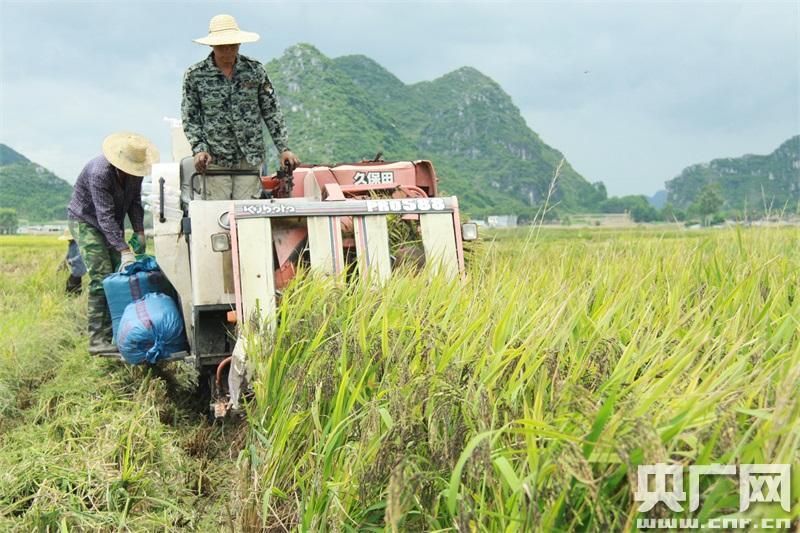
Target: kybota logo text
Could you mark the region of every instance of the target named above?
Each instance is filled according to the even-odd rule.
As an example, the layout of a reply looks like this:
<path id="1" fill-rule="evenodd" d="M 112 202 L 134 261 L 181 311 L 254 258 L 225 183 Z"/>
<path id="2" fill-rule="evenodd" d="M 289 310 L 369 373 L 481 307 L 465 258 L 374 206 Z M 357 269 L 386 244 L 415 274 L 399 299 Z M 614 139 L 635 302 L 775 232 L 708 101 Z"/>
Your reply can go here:
<path id="1" fill-rule="evenodd" d="M 739 515 L 746 512 L 753 503 L 774 504 L 787 513 L 791 511 L 791 464 L 777 464 L 707 465 L 692 465 L 688 467 L 688 495 L 684 488 L 684 469 L 681 465 L 659 464 L 639 465 L 637 473 L 637 487 L 633 497 L 639 504 L 637 511 L 644 514 L 660 503 L 674 513 L 695 512 L 700 506 L 700 480 L 705 476 L 732 476 L 736 478 L 739 488 Z M 675 530 L 698 529 L 719 529 L 723 530 L 744 529 L 790 529 L 791 521 L 787 518 L 764 518 L 752 519 L 727 516 L 723 517 L 713 517 L 703 521 L 696 518 L 637 518 L 637 529 L 664 529 Z"/>

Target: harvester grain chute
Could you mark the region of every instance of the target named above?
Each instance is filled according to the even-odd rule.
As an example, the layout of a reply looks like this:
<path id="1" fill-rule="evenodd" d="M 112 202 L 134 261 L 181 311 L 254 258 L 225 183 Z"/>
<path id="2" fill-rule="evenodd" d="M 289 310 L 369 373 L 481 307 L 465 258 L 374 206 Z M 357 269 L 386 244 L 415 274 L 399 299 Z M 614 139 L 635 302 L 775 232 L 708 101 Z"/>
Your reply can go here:
<path id="1" fill-rule="evenodd" d="M 160 267 L 178 292 L 192 358 L 211 389 L 213 414 L 222 416 L 239 402 L 239 384 L 244 373 L 244 354 L 240 326 L 255 315 L 268 325 L 274 318 L 277 298 L 303 265 L 312 270 L 332 275 L 367 276 L 380 284 L 402 261 L 403 250 L 390 250 L 388 218 L 403 223 L 415 231 L 422 243 L 415 261 L 426 262 L 429 268 L 451 278 L 462 274 L 464 263 L 462 230 L 467 238 L 475 236 L 475 227 L 461 228 L 457 197 L 437 197 L 437 177 L 430 161 L 386 162 L 379 160 L 329 166 L 308 165 L 262 178 L 262 199 L 227 201 L 203 201 L 204 181 L 214 179 L 214 172 L 195 173 L 191 153 L 180 126 L 173 125 L 173 163 L 153 165 L 155 251 Z M 225 380 L 228 369 L 233 376 Z"/>

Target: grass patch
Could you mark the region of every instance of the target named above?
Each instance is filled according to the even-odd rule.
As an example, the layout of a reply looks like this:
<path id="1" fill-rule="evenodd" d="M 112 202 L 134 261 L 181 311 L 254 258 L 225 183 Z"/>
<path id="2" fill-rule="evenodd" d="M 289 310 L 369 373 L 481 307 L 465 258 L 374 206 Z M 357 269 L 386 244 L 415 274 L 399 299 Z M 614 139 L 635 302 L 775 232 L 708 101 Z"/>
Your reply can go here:
<path id="1" fill-rule="evenodd" d="M 63 294 L 64 273 L 55 273 L 64 244 L 49 238 L 0 237 L 0 282 L 2 318 L 0 325 L 0 530 L 71 530 L 92 531 L 129 530 L 228 529 L 238 506 L 231 502 L 239 483 L 235 464 L 244 428 L 233 426 L 209 426 L 191 401 L 190 389 L 168 388 L 165 382 L 145 370 L 86 355 L 85 297 L 69 298 Z"/>

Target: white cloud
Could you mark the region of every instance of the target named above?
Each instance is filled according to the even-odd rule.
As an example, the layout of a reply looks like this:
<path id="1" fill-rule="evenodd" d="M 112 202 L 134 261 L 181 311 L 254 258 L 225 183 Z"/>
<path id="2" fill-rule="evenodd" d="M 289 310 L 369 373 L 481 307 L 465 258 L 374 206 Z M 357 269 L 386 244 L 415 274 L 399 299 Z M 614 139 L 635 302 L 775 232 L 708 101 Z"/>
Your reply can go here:
<path id="1" fill-rule="evenodd" d="M 768 152 L 800 129 L 800 6 L 795 3 L 490 3 L 280 2 L 192 3 L 75 3 L 2 1 L 0 20 L 0 140 L 71 181 L 86 161 L 98 153 L 103 135 L 118 129 L 135 130 L 154 139 L 164 155 L 169 153 L 167 130 L 160 117 L 178 114 L 181 76 L 187 66 L 203 58 L 208 50 L 190 41 L 204 34 L 210 17 L 220 11 L 234 14 L 243 28 L 261 33 L 262 41 L 243 47 L 243 53 L 267 61 L 295 42 L 310 42 L 331 56 L 355 53 L 367 54 L 407 83 L 434 78 L 463 65 L 471 65 L 497 80 L 512 97 L 530 125 L 545 141 L 564 152 L 572 164 L 591 181 L 603 179 L 612 193 L 652 193 L 689 163 L 748 152 Z"/>

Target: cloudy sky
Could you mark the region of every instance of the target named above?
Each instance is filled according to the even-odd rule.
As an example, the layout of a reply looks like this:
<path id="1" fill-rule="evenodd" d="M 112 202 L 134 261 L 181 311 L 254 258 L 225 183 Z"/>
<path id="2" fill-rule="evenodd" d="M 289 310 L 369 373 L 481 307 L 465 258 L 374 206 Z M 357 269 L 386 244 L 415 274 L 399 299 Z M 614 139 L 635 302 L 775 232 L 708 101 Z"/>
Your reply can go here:
<path id="1" fill-rule="evenodd" d="M 243 29 L 261 33 L 262 41 L 242 47 L 245 54 L 268 61 L 296 42 L 310 42 L 330 57 L 361 52 L 373 58 L 407 83 L 433 79 L 466 64 L 496 79 L 511 96 L 529 125 L 549 144 L 564 152 L 569 162 L 590 181 L 604 180 L 611 194 L 654 193 L 689 164 L 748 153 L 767 153 L 800 130 L 800 2 L 547 2 L 243 2 L 53 2 L 0 0 L 0 140 L 72 183 L 86 160 L 99 153 L 102 137 L 115 130 L 133 130 L 152 138 L 166 156 L 170 149 L 164 116 L 179 117 L 181 76 L 187 66 L 205 57 L 207 49 L 190 41 L 206 34 L 209 17 L 224 11 L 235 16 Z"/>

